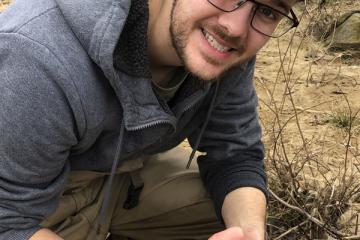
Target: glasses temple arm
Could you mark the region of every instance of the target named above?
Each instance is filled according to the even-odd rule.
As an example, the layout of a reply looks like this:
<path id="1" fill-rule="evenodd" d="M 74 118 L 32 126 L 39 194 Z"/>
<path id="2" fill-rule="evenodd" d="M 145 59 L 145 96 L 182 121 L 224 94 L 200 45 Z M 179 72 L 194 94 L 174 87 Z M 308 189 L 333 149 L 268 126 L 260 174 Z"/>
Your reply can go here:
<path id="1" fill-rule="evenodd" d="M 293 27 L 297 27 L 299 25 L 299 21 L 297 17 L 292 9 L 290 9 L 290 12 L 294 22 Z"/>

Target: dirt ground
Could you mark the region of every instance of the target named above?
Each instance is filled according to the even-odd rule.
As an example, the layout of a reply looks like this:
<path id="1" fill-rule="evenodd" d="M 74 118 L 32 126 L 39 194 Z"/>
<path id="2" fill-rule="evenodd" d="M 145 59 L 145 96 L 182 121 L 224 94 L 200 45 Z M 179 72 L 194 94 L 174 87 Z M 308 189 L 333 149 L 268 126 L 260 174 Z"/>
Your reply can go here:
<path id="1" fill-rule="evenodd" d="M 264 133 L 264 141 L 269 146 L 273 145 L 271 136 L 274 132 L 274 121 L 276 117 L 275 110 L 279 116 L 281 124 L 287 124 L 282 131 L 289 151 L 296 149 L 304 145 L 304 140 L 313 147 L 314 153 L 321 153 L 325 163 L 339 165 L 338 159 L 343 159 L 348 139 L 346 124 L 346 117 L 351 113 L 354 118 L 352 125 L 350 147 L 352 154 L 352 164 L 360 166 L 357 156 L 359 155 L 359 136 L 360 130 L 358 120 L 360 114 L 356 115 L 360 108 L 360 58 L 352 56 L 352 52 L 330 52 L 324 43 L 314 41 L 312 37 L 308 35 L 306 28 L 310 17 L 306 16 L 293 37 L 292 43 L 290 43 L 291 33 L 287 36 L 279 39 L 274 39 L 258 54 L 255 82 L 259 97 L 259 111 Z M 340 9 L 342 13 L 348 10 L 360 9 L 360 1 L 343 1 Z M 308 11 L 314 15 L 314 6 L 308 6 Z M 300 13 L 304 10 L 301 5 L 296 11 Z M 289 51 L 285 54 L 288 47 Z"/>
<path id="2" fill-rule="evenodd" d="M 351 51 L 333 52 L 329 50 L 326 43 L 316 41 L 315 37 L 311 36 L 309 25 L 314 26 L 314 19 L 322 21 L 317 4 L 309 4 L 306 8 L 307 12 L 297 30 L 279 39 L 272 39 L 268 44 L 258 55 L 255 76 L 255 83 L 259 98 L 259 113 L 264 135 L 264 140 L 266 148 L 266 163 L 269 176 L 269 188 L 279 195 L 283 196 L 284 201 L 308 211 L 313 216 L 327 223 L 331 222 L 338 231 L 345 231 L 349 235 L 360 235 L 359 231 L 355 231 L 355 224 L 359 230 L 359 222 L 345 223 L 338 217 L 344 213 L 351 210 L 351 219 L 359 219 L 360 209 L 358 205 L 360 201 L 359 189 L 360 181 L 360 112 L 360 58 Z M 344 0 L 340 1 L 327 1 L 335 3 L 325 6 L 327 12 L 334 17 L 351 10 L 360 10 L 360 1 L 354 0 Z M 283 209 L 275 209 L 270 205 L 270 217 L 281 218 L 281 227 L 285 228 L 270 237 L 274 238 L 294 227 L 293 232 L 297 231 L 296 226 L 286 222 L 285 214 L 280 213 Z M 309 235 L 305 238 L 290 234 L 278 239 L 315 239 L 314 235 Z M 304 10 L 304 4 L 296 7 L 296 12 L 299 16 Z M 328 212 L 330 208 L 338 212 L 332 215 Z M 291 176 L 290 171 L 298 172 L 296 177 Z M 298 195 L 301 191 L 305 193 L 302 200 Z"/>
<path id="3" fill-rule="evenodd" d="M 10 2 L 10 0 L 0 0 L 0 12 L 3 11 Z"/>

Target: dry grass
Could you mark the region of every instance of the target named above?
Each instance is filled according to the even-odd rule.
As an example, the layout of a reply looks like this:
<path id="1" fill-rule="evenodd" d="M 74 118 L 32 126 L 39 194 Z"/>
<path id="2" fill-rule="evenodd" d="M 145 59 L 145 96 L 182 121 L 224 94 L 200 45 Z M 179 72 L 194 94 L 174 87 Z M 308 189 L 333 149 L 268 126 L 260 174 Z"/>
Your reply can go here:
<path id="1" fill-rule="evenodd" d="M 264 140 L 267 151 L 266 160 L 269 177 L 270 197 L 268 224 L 269 239 L 360 239 L 359 224 L 360 181 L 359 141 L 359 89 L 357 81 L 360 77 L 360 69 L 355 58 L 344 59 L 344 52 L 329 52 L 326 43 L 320 41 L 332 34 L 326 27 L 319 31 L 314 31 L 316 25 L 327 26 L 342 13 L 356 4 L 360 9 L 360 2 L 352 1 L 332 1 L 319 7 L 316 2 L 308 5 L 306 9 L 300 6 L 297 10 L 305 13 L 300 27 L 291 39 L 272 41 L 259 56 L 256 83 L 260 100 L 260 115 L 264 131 Z"/>

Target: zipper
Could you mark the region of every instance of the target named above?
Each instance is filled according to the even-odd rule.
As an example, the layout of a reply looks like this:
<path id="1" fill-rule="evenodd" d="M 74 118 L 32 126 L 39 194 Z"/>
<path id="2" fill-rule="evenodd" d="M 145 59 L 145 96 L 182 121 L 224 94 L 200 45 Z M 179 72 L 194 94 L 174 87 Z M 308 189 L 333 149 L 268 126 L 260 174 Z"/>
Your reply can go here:
<path id="1" fill-rule="evenodd" d="M 209 90 L 211 86 L 210 83 L 209 86 L 204 90 L 205 94 L 201 93 L 201 90 L 200 90 L 196 92 L 192 95 L 184 100 L 184 101 L 173 107 L 173 109 L 177 117 L 181 116 L 183 114 L 193 108 L 199 103 L 203 96 L 204 97 L 205 97 Z"/>
<path id="2" fill-rule="evenodd" d="M 205 97 L 205 95 L 199 94 L 201 93 L 196 94 L 200 96 L 192 96 L 194 97 L 194 101 L 191 101 L 188 105 L 184 107 L 182 112 L 180 113 L 182 114 L 189 110 L 195 106 L 199 103 L 202 97 Z"/>
<path id="3" fill-rule="evenodd" d="M 177 109 L 181 109 L 179 113 L 178 111 L 177 117 L 183 114 L 198 104 L 202 96 L 203 95 L 199 92 L 198 92 L 188 98 L 178 106 L 175 106 L 175 110 Z M 177 118 L 172 116 L 173 120 L 156 120 L 152 122 L 144 124 L 134 127 L 129 127 L 128 130 L 131 131 L 138 131 L 142 130 L 159 125 L 164 124 L 170 124 L 174 129 L 176 132 L 176 128 Z"/>
<path id="4" fill-rule="evenodd" d="M 150 123 L 143 124 L 135 127 L 131 127 L 127 129 L 130 131 L 136 131 L 143 130 L 147 128 L 154 127 L 158 125 L 165 124 L 169 124 L 173 126 L 175 130 L 176 122 L 177 121 L 165 120 L 156 120 Z"/>
<path id="5" fill-rule="evenodd" d="M 204 90 L 205 94 L 201 93 L 201 90 L 200 90 L 196 92 L 192 95 L 187 98 L 182 102 L 174 106 L 171 110 L 174 112 L 175 116 L 171 116 L 172 118 L 173 119 L 165 120 L 156 120 L 152 122 L 133 127 L 128 128 L 129 131 L 136 131 L 143 130 L 147 128 L 154 127 L 161 124 L 170 124 L 174 129 L 176 132 L 177 117 L 181 117 L 180 116 L 194 107 L 200 102 L 201 98 L 206 96 L 212 85 L 210 83 Z"/>

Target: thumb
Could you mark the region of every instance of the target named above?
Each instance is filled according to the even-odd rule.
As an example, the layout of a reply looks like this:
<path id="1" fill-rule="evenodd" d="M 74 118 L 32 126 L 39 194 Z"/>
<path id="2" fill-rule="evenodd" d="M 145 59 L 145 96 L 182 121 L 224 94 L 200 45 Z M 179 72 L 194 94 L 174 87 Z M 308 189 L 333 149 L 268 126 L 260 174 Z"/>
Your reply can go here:
<path id="1" fill-rule="evenodd" d="M 244 233 L 242 229 L 243 228 L 237 227 L 232 227 L 217 233 L 211 236 L 208 240 L 240 240 L 244 237 Z"/>

